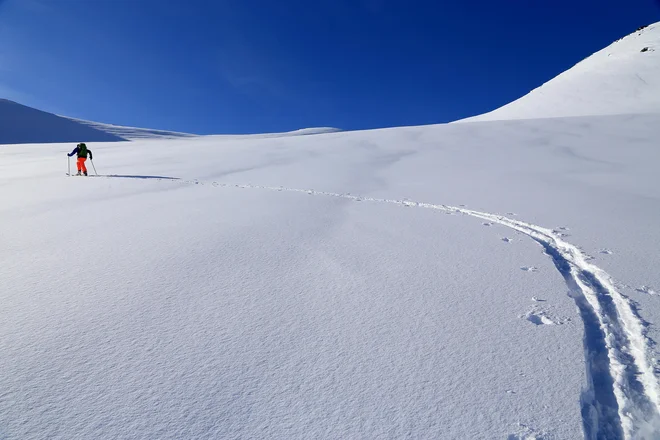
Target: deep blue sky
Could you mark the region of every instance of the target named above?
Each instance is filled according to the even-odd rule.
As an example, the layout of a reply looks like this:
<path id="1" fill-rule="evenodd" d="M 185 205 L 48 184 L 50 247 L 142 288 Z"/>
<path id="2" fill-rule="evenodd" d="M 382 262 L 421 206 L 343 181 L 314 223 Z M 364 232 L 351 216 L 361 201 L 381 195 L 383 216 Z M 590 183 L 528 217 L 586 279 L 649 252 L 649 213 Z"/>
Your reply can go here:
<path id="1" fill-rule="evenodd" d="M 494 109 L 521 96 L 596 51 L 645 24 L 660 21 L 660 0 L 471 0 L 39 0 L 0 0 L 0 96 L 56 113 L 109 123 L 201 133 L 259 133 L 322 126 L 355 129 L 447 122 Z"/>

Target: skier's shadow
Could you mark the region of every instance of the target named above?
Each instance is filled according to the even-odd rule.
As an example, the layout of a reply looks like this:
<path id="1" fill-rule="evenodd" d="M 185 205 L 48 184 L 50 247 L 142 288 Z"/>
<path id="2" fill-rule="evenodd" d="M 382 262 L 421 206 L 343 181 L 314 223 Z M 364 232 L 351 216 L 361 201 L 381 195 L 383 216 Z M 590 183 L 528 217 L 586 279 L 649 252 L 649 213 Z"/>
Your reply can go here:
<path id="1" fill-rule="evenodd" d="M 136 175 L 106 175 L 102 177 L 115 178 L 138 179 L 146 179 L 167 180 L 180 180 L 180 178 L 163 176 L 156 176 Z"/>

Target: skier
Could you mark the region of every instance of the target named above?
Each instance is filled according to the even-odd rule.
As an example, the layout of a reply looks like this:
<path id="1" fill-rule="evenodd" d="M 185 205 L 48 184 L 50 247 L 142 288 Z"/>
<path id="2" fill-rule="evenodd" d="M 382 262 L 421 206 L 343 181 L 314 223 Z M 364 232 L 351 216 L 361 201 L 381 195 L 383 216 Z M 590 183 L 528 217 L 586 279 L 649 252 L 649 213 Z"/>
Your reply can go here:
<path id="1" fill-rule="evenodd" d="M 92 151 L 88 149 L 85 143 L 79 143 L 76 147 L 71 153 L 67 154 L 70 157 L 77 153 L 77 171 L 78 169 L 77 175 L 81 175 L 81 171 L 86 177 L 88 174 L 85 164 L 86 161 L 88 154 L 91 161 L 93 158 Z"/>

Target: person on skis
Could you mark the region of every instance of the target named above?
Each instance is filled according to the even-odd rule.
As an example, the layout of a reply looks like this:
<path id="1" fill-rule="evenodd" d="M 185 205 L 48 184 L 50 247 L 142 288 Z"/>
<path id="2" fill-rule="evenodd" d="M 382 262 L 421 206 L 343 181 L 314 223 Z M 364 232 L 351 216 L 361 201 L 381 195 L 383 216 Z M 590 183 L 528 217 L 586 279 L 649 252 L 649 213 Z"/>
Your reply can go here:
<path id="1" fill-rule="evenodd" d="M 77 171 L 78 169 L 77 175 L 81 175 L 81 171 L 86 177 L 88 174 L 87 169 L 85 165 L 86 160 L 88 155 L 89 155 L 90 160 L 93 160 L 92 151 L 88 149 L 85 143 L 79 143 L 76 147 L 72 152 L 67 155 L 71 157 L 75 154 L 77 154 Z"/>

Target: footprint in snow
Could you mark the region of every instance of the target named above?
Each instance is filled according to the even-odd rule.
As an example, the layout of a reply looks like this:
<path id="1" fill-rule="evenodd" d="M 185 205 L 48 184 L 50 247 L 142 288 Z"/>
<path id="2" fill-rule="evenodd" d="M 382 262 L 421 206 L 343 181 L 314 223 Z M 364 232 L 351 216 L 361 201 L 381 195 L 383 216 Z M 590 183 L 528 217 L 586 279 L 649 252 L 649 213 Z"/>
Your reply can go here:
<path id="1" fill-rule="evenodd" d="M 650 295 L 658 295 L 658 293 L 652 288 L 648 286 L 642 286 L 636 289 L 634 289 L 638 292 Z"/>
<path id="2" fill-rule="evenodd" d="M 524 266 L 520 268 L 522 269 L 521 270 L 529 272 L 538 272 L 539 269 L 537 267 L 531 266 Z"/>
<path id="3" fill-rule="evenodd" d="M 505 237 L 501 238 L 502 241 L 506 243 L 509 243 L 513 241 L 512 239 L 507 237 Z"/>
<path id="4" fill-rule="evenodd" d="M 528 321 L 537 326 L 546 325 L 562 325 L 572 320 L 568 317 L 562 317 L 554 315 L 551 311 L 547 310 L 547 308 L 542 308 L 539 306 L 533 306 L 531 310 L 525 314 L 518 317 L 524 319 Z"/>
<path id="5" fill-rule="evenodd" d="M 542 325 L 556 325 L 556 323 L 542 312 L 529 312 L 525 315 L 525 319 L 537 326 Z"/>
<path id="6" fill-rule="evenodd" d="M 535 296 L 533 296 L 532 299 L 533 301 L 538 302 L 545 302 L 548 301 L 544 299 L 540 299 Z"/>
<path id="7" fill-rule="evenodd" d="M 491 222 L 485 222 L 481 224 L 484 226 L 491 226 L 494 224 Z"/>
<path id="8" fill-rule="evenodd" d="M 507 440 L 543 440 L 546 438 L 546 434 L 521 423 L 518 423 L 518 428 L 516 433 L 508 435 Z"/>
<path id="9" fill-rule="evenodd" d="M 602 249 L 600 252 L 600 254 L 610 255 L 614 254 L 612 253 L 614 252 L 608 249 Z"/>

